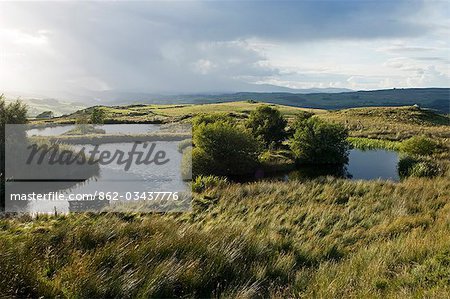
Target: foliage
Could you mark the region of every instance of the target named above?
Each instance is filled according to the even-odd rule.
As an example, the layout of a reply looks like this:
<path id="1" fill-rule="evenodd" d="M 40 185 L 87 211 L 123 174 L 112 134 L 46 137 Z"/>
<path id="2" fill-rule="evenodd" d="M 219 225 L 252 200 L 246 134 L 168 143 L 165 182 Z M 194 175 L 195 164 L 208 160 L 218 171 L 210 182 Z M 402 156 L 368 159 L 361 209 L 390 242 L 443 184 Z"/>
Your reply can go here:
<path id="1" fill-rule="evenodd" d="M 364 150 L 381 149 L 397 151 L 400 147 L 400 142 L 395 141 L 385 140 L 366 138 L 354 137 L 350 137 L 347 139 L 353 147 L 359 149 Z"/>
<path id="2" fill-rule="evenodd" d="M 347 140 L 348 134 L 346 129 L 339 125 L 325 122 L 317 118 L 309 118 L 298 126 L 291 141 L 290 146 L 295 156 L 300 163 L 309 164 L 342 164 L 348 162 L 348 152 L 350 145 Z"/>
<path id="3" fill-rule="evenodd" d="M 19 101 L 11 102 L 13 103 L 6 104 L 4 100 L 3 95 L 0 95 L 0 212 L 4 210 L 5 196 L 5 163 L 4 165 L 5 157 L 5 124 L 23 124 L 27 122 L 27 106 Z M 26 134 L 23 130 L 17 131 L 16 139 L 22 139 L 26 138 Z"/>
<path id="4" fill-rule="evenodd" d="M 251 112 L 247 121 L 246 122 L 246 127 L 251 131 L 254 136 L 258 139 L 267 147 L 272 144 L 279 145 L 286 137 L 286 133 L 285 129 L 287 124 L 286 120 L 284 119 L 279 110 L 272 108 L 269 106 L 259 106 L 257 109 Z"/>
<path id="5" fill-rule="evenodd" d="M 227 114 L 223 113 L 220 113 L 204 114 L 203 113 L 198 115 L 192 119 L 192 125 L 194 129 L 202 125 L 211 124 L 217 122 L 231 123 L 235 123 L 235 120 Z"/>
<path id="6" fill-rule="evenodd" d="M 194 130 L 193 140 L 195 147 L 192 153 L 192 158 L 193 176 L 201 175 L 217 175 L 221 176 L 236 175 L 242 175 L 252 173 L 257 165 L 260 151 L 260 144 L 252 135 L 242 128 L 226 122 L 217 122 L 201 125 Z"/>
<path id="7" fill-rule="evenodd" d="M 416 136 L 402 142 L 400 149 L 403 152 L 410 155 L 430 155 L 437 151 L 439 147 L 439 144 L 431 139 L 423 136 Z"/>
<path id="8" fill-rule="evenodd" d="M 192 139 L 185 139 L 181 141 L 178 144 L 177 149 L 178 147 L 178 152 L 181 153 L 187 148 L 190 147 L 192 147 L 193 143 L 192 145 Z"/>
<path id="9" fill-rule="evenodd" d="M 91 124 L 102 124 L 104 123 L 105 113 L 101 108 L 95 107 L 92 112 L 91 114 L 90 121 Z"/>
<path id="10" fill-rule="evenodd" d="M 39 113 L 36 117 L 37 119 L 44 118 L 53 118 L 54 116 L 54 115 L 53 111 L 45 111 L 41 113 Z"/>
<path id="11" fill-rule="evenodd" d="M 19 101 L 17 101 L 7 104 L 4 101 L 3 96 L 0 96 L 0 125 L 3 129 L 5 124 L 22 124 L 26 123 L 27 119 L 27 106 Z"/>
<path id="12" fill-rule="evenodd" d="M 302 126 L 303 123 L 314 115 L 314 113 L 307 111 L 300 111 L 295 117 L 292 126 L 293 128 L 297 128 L 301 126 Z"/>
<path id="13" fill-rule="evenodd" d="M 64 133 L 63 135 L 80 135 L 99 134 L 105 134 L 106 131 L 104 129 L 96 128 L 94 125 L 90 124 L 77 124 L 76 127 Z"/>
<path id="14" fill-rule="evenodd" d="M 282 150 L 267 150 L 262 153 L 259 158 L 262 168 L 265 173 L 270 173 L 283 172 L 287 171 L 294 170 L 296 165 L 295 160 L 292 154 L 289 150 Z"/>
<path id="15" fill-rule="evenodd" d="M 184 148 L 182 152 L 181 171 L 181 175 L 183 180 L 186 181 L 191 181 L 192 179 L 192 170 L 193 166 L 192 159 L 192 154 L 193 150 L 192 145 Z"/>
<path id="16" fill-rule="evenodd" d="M 397 165 L 399 176 L 403 178 L 412 176 L 417 177 L 433 177 L 438 175 L 441 171 L 439 167 L 435 162 L 423 159 L 424 158 L 419 158 L 406 155 L 401 157 Z"/>
<path id="17" fill-rule="evenodd" d="M 192 191 L 199 193 L 200 193 L 208 189 L 215 187 L 222 187 L 229 183 L 226 177 L 212 176 L 214 175 L 205 176 L 199 175 L 193 180 L 192 185 Z"/>

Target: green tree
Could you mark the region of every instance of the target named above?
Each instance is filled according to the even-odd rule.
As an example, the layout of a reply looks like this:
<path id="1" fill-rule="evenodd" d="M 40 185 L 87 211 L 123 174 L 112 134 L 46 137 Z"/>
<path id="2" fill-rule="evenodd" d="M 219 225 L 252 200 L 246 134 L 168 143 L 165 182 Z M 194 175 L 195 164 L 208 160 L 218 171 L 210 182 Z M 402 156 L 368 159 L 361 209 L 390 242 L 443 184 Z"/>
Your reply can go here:
<path id="1" fill-rule="evenodd" d="M 291 141 L 290 146 L 298 162 L 306 164 L 342 164 L 348 162 L 348 153 L 350 146 L 347 140 L 348 134 L 347 130 L 343 126 L 336 124 L 328 123 L 316 118 L 309 118 L 298 125 Z"/>
<path id="2" fill-rule="evenodd" d="M 287 123 L 279 111 L 266 105 L 260 106 L 255 110 L 251 112 L 249 117 L 246 123 L 246 127 L 251 131 L 253 135 L 261 141 L 267 147 L 272 144 L 278 145 L 285 139 L 287 135 L 285 130 Z"/>
<path id="3" fill-rule="evenodd" d="M 193 142 L 195 146 L 192 152 L 192 161 L 193 177 L 200 175 L 240 175 L 249 174 L 254 172 L 258 163 L 258 158 L 261 148 L 260 143 L 248 132 L 243 128 L 231 124 L 227 122 L 220 121 L 213 123 L 201 125 L 194 130 Z"/>
<path id="4" fill-rule="evenodd" d="M 8 104 L 5 103 L 3 95 L 0 95 L 0 194 L 1 210 L 4 211 L 5 197 L 5 124 L 22 124 L 26 123 L 27 119 L 27 107 L 22 103 L 18 101 L 13 102 Z M 23 130 L 18 138 L 25 138 L 25 133 Z"/>
<path id="5" fill-rule="evenodd" d="M 97 107 L 95 107 L 92 112 L 90 119 L 90 123 L 93 124 L 103 124 L 104 122 L 105 114 L 103 110 Z"/>

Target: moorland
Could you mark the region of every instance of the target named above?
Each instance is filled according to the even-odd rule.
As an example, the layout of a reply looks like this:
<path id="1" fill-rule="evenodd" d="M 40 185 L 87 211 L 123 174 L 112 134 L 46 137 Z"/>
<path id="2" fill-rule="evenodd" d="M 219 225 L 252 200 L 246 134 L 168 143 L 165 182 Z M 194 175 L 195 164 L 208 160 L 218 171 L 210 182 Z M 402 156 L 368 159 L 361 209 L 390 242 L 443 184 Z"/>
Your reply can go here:
<path id="1" fill-rule="evenodd" d="M 221 297 L 254 298 L 272 297 L 323 298 L 446 298 L 450 296 L 450 127 L 448 115 L 414 106 L 358 108 L 330 111 L 246 101 L 199 105 L 160 105 L 100 106 L 84 109 L 68 115 L 48 120 L 28 120 L 34 126 L 75 123 L 79 119 L 101 109 L 104 123 L 158 123 L 165 124 L 189 122 L 194 124 L 194 145 L 208 155 L 207 149 L 199 147 L 211 131 L 232 137 L 232 128 L 245 126 L 263 106 L 273 109 L 286 121 L 286 131 L 293 130 L 289 138 L 266 145 L 262 153 L 274 157 L 293 157 L 287 152 L 295 138 L 305 140 L 304 127 L 319 132 L 346 132 L 345 137 L 350 146 L 365 149 L 379 148 L 399 151 L 408 155 L 411 166 L 400 181 L 378 180 L 351 180 L 330 176 L 298 181 L 265 180 L 242 183 L 227 179 L 226 175 L 202 174 L 193 180 L 194 195 L 192 211 L 183 213 L 79 213 L 59 215 L 5 215 L 0 221 L 0 293 L 12 297 L 143 298 L 156 297 Z M 305 149 L 300 147 L 292 151 L 304 153 Z"/>

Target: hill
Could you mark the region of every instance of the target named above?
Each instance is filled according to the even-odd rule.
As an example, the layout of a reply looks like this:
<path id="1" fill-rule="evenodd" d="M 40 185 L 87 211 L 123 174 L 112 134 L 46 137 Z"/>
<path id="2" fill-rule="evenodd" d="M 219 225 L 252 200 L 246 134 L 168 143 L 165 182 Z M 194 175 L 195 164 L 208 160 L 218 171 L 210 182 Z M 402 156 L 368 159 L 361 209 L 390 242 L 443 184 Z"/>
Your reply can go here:
<path id="1" fill-rule="evenodd" d="M 120 93 L 108 91 L 98 94 L 97 98 L 101 99 L 104 104 L 111 105 L 122 105 L 135 103 L 156 104 L 200 104 L 251 100 L 290 106 L 307 108 L 333 110 L 360 107 L 411 106 L 416 104 L 422 107 L 433 109 L 445 114 L 450 113 L 450 88 L 403 88 L 401 89 L 394 89 L 363 91 L 337 92 L 321 92 L 309 93 L 296 91 L 282 92 L 247 92 L 212 94 L 191 94 L 169 95 L 157 95 L 142 93 Z"/>
<path id="2" fill-rule="evenodd" d="M 231 94 L 217 95 L 188 95 L 166 98 L 174 103 L 201 103 L 222 102 L 252 100 L 291 106 L 307 108 L 333 110 L 358 107 L 409 106 L 416 104 L 422 107 L 434 109 L 442 113 L 450 113 L 450 88 L 412 88 L 410 89 L 396 89 L 365 91 L 334 93 L 312 93 L 308 94 L 292 93 L 256 93 L 244 92 Z M 162 100 L 163 98 L 151 100 L 155 103 Z"/>

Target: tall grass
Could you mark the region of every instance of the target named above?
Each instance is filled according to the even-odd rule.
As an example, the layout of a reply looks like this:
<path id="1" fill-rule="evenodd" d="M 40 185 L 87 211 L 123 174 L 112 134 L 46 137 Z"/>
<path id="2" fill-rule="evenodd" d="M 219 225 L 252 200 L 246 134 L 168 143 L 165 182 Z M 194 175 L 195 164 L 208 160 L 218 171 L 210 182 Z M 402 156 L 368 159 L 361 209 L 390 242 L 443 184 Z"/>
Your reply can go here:
<path id="1" fill-rule="evenodd" d="M 398 183 L 383 181 L 366 182 L 323 178 L 308 182 L 260 182 L 248 184 L 227 184 L 211 188 L 196 196 L 192 212 L 181 214 L 106 214 L 100 215 L 82 214 L 54 217 L 4 219 L 0 221 L 0 292 L 6 296 L 27 297 L 76 297 L 80 298 L 147 297 L 371 297 L 377 298 L 420 297 L 447 298 L 450 294 L 448 283 L 448 264 L 450 257 L 450 181 L 446 178 L 425 179 L 411 178 Z"/>
<path id="2" fill-rule="evenodd" d="M 400 147 L 401 143 L 397 141 L 375 139 L 356 137 L 349 137 L 348 140 L 354 148 L 364 150 L 383 149 L 396 151 L 400 150 Z"/>

